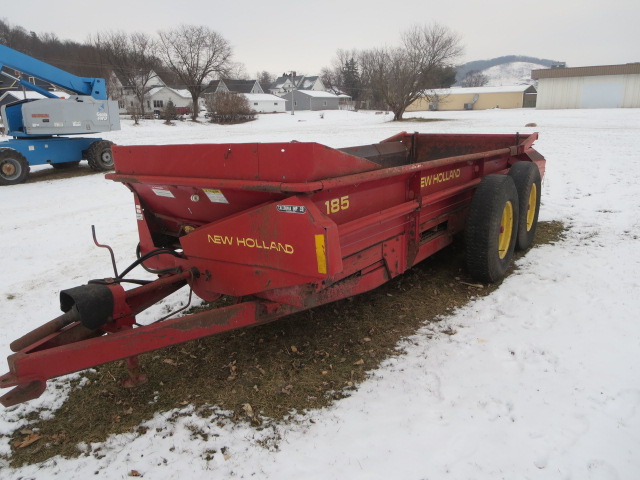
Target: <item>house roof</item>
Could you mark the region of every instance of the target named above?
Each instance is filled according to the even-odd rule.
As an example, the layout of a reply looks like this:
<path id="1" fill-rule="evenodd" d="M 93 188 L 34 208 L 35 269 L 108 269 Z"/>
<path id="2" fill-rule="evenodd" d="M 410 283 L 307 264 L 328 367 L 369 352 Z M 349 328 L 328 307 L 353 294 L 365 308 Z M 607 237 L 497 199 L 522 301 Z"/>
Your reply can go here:
<path id="1" fill-rule="evenodd" d="M 280 88 L 288 81 L 292 84 L 292 80 L 290 76 L 283 76 L 279 77 L 273 82 L 269 88 L 274 89 Z"/>
<path id="2" fill-rule="evenodd" d="M 632 63 L 617 65 L 591 66 L 583 67 L 561 68 L 544 69 L 532 70 L 531 74 L 531 78 L 535 80 L 545 78 L 556 78 L 575 77 L 592 76 L 613 75 L 640 74 L 640 62 Z"/>
<path id="3" fill-rule="evenodd" d="M 255 86 L 257 82 L 256 80 L 247 80 L 225 79 L 221 79 L 230 91 L 238 93 L 251 93 L 251 91 Z"/>
<path id="4" fill-rule="evenodd" d="M 510 86 L 480 87 L 457 87 L 445 89 L 437 89 L 425 90 L 425 93 L 431 95 L 448 95 L 471 94 L 503 93 L 524 93 L 528 90 L 532 91 L 528 93 L 536 93 L 535 87 L 528 85 L 514 85 Z"/>
<path id="5" fill-rule="evenodd" d="M 309 90 L 312 88 L 319 78 L 319 76 L 303 76 L 297 83 L 297 88 L 301 90 Z"/>
<path id="6" fill-rule="evenodd" d="M 170 87 L 158 87 L 151 89 L 148 93 L 149 97 L 155 95 L 162 90 L 165 89 L 172 91 L 172 92 L 181 97 L 187 99 L 191 99 L 191 95 L 189 91 L 185 89 L 174 89 Z"/>
<path id="7" fill-rule="evenodd" d="M 321 98 L 338 98 L 338 96 L 332 93 L 324 91 L 304 90 L 295 90 L 301 94 L 307 95 L 312 97 Z"/>

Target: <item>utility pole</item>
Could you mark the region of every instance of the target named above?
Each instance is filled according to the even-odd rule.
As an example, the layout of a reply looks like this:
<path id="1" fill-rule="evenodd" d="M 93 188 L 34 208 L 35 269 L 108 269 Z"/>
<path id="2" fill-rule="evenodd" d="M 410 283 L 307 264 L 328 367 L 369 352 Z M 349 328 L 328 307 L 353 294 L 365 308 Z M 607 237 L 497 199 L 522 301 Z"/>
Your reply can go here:
<path id="1" fill-rule="evenodd" d="M 295 71 L 290 71 L 289 73 L 291 76 L 292 85 L 293 85 L 291 92 L 290 90 L 291 96 L 291 114 L 294 115 L 295 113 L 295 103 L 294 99 L 295 83 Z"/>

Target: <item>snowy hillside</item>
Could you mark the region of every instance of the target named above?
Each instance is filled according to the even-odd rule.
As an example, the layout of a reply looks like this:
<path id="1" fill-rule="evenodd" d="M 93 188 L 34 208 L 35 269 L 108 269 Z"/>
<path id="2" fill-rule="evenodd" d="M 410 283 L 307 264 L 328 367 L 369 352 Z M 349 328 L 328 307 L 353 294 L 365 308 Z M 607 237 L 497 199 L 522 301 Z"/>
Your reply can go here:
<path id="1" fill-rule="evenodd" d="M 640 109 L 559 110 L 497 110 L 415 113 L 439 122 L 388 122 L 389 116 L 363 112 L 332 111 L 260 116 L 255 122 L 230 127 L 184 122 L 169 128 L 160 121 L 145 121 L 139 128 L 124 120 L 122 130 L 104 136 L 120 145 L 217 142 L 314 141 L 337 147 L 377 142 L 402 130 L 429 133 L 541 133 L 534 147 L 548 159 L 542 190 L 541 221 L 560 220 L 568 228 L 565 240 L 533 248 L 518 263 L 519 268 L 490 295 L 479 297 L 443 318 L 437 328 L 428 325 L 401 344 L 402 353 L 387 360 L 348 396 L 327 409 L 299 412 L 298 421 L 260 430 L 214 412 L 201 417 L 187 400 L 127 434 L 113 435 L 105 442 L 77 445 L 85 453 L 76 458 L 54 457 L 41 464 L 9 467 L 11 432 L 25 428 L 29 417 L 75 414 L 55 411 L 69 390 L 69 377 L 52 381 L 41 398 L 24 405 L 0 410 L 0 476 L 3 480 L 34 479 L 174 479 L 183 474 L 191 479 L 368 480 L 484 480 L 513 479 L 636 480 L 640 471 L 640 321 L 640 222 Z M 139 239 L 131 194 L 126 188 L 97 174 L 0 188 L 1 242 L 4 252 L 0 274 L 0 373 L 6 372 L 5 358 L 12 340 L 58 314 L 57 291 L 111 273 L 109 257 L 94 246 L 88 228 L 95 223 L 100 240 L 113 246 L 121 266 Z M 183 290 L 175 302 L 186 300 L 188 292 Z M 44 439 L 35 448 L 47 448 Z"/>
<path id="2" fill-rule="evenodd" d="M 535 82 L 531 78 L 531 71 L 537 69 L 542 69 L 549 68 L 544 65 L 526 62 L 512 62 L 491 67 L 481 72 L 488 77 L 489 81 L 486 86 L 498 86 L 521 85 L 527 84 L 532 86 Z"/>

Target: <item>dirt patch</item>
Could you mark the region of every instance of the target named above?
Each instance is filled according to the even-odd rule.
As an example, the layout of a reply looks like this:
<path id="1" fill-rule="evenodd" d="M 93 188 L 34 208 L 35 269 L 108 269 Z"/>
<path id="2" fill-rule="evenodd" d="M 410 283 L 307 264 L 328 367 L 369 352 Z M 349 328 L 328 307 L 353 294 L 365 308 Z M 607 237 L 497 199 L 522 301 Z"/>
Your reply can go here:
<path id="1" fill-rule="evenodd" d="M 108 172 L 96 172 L 90 169 L 87 163 L 84 162 L 79 165 L 73 167 L 57 169 L 52 167 L 39 169 L 35 171 L 31 171 L 27 177 L 25 183 L 36 183 L 45 181 L 62 179 L 78 177 L 90 175 L 104 175 Z"/>
<path id="2" fill-rule="evenodd" d="M 108 435 L 129 432 L 145 433 L 141 423 L 152 418 L 154 414 L 189 405 L 209 416 L 213 406 L 233 412 L 232 419 L 249 422 L 259 428 L 271 421 L 285 420 L 293 412 L 322 408 L 345 396 L 385 359 L 398 354 L 397 344 L 430 321 L 437 331 L 440 317 L 469 302 L 471 298 L 486 295 L 499 285 L 480 285 L 465 273 L 462 245 L 454 244 L 390 282 L 373 291 L 294 315 L 270 324 L 228 333 L 195 341 L 140 356 L 142 368 L 149 377 L 149 383 L 134 389 L 122 389 L 117 380 L 126 377 L 122 362 L 104 365 L 85 375 L 84 386 L 74 388 L 68 399 L 52 419 L 44 421 L 34 418 L 30 426 L 14 433 L 11 440 L 13 451 L 9 460 L 12 466 L 41 462 L 55 455 L 70 457 L 81 455 L 78 444 L 104 441 Z M 541 222 L 538 227 L 536 243 L 540 245 L 559 242 L 565 229 L 560 222 Z M 100 456 L 99 450 L 85 454 Z"/>
<path id="3" fill-rule="evenodd" d="M 450 119 L 432 118 L 414 117 L 411 117 L 407 118 L 403 118 L 396 121 L 403 122 L 434 122 L 449 121 L 453 121 Z"/>

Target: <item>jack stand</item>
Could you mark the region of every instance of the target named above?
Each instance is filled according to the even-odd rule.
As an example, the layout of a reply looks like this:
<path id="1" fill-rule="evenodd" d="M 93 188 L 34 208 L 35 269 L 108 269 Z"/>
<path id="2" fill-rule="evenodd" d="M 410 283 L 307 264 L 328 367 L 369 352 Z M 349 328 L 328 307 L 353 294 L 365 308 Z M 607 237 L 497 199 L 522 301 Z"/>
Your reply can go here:
<path id="1" fill-rule="evenodd" d="M 143 384 L 148 381 L 148 377 L 145 375 L 140 373 L 140 368 L 138 358 L 137 356 L 133 356 L 125 359 L 126 366 L 129 373 L 129 377 L 122 380 L 122 386 L 128 388 L 132 388 Z"/>

